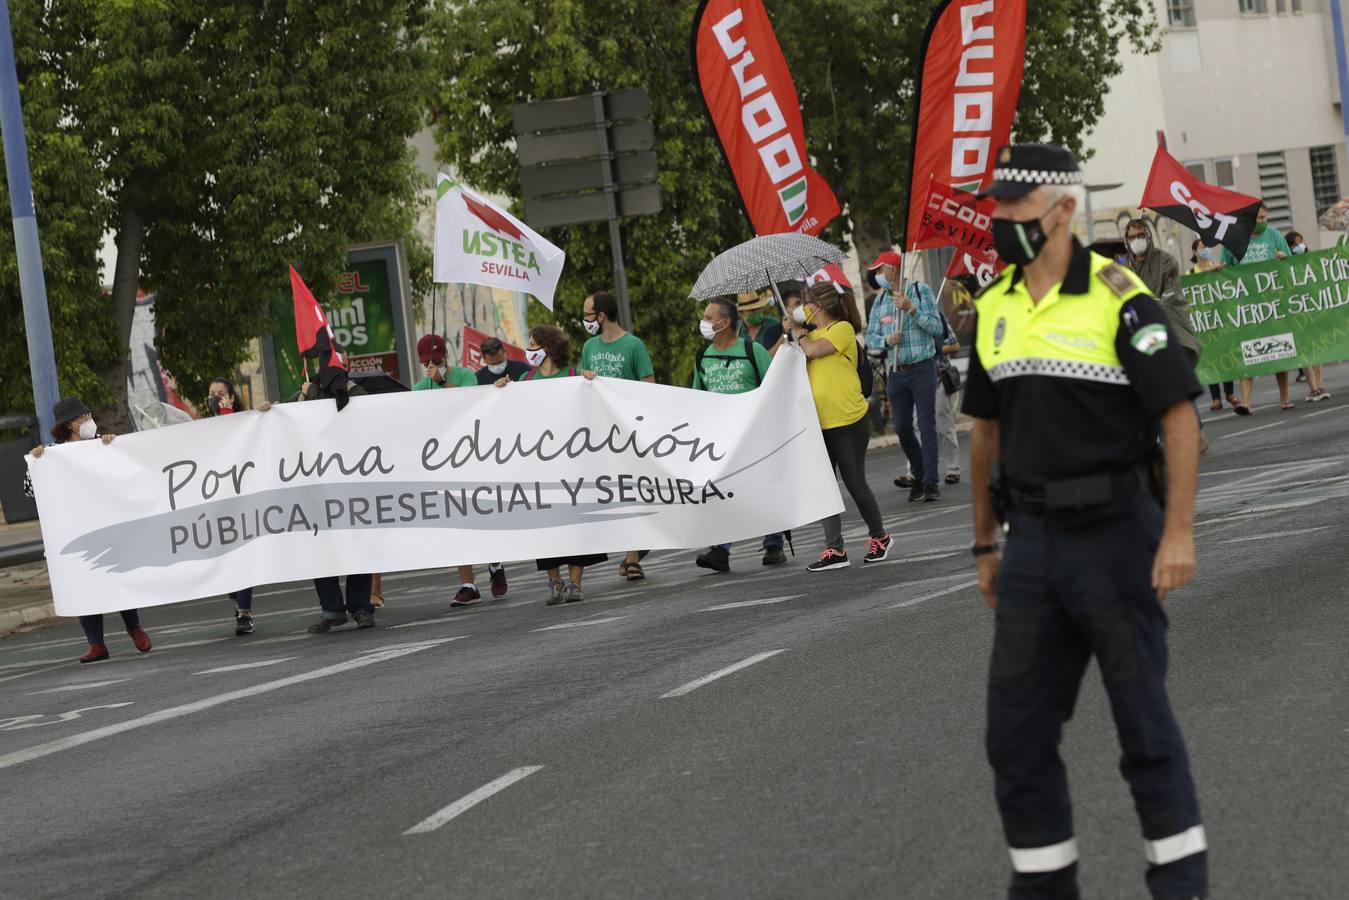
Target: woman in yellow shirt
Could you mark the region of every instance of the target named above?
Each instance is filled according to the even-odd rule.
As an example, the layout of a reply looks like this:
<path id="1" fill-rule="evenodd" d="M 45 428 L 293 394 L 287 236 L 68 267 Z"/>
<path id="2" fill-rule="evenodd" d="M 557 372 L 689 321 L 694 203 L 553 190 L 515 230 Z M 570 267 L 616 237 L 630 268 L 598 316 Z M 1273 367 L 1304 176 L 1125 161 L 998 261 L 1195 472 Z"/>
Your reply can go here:
<path id="1" fill-rule="evenodd" d="M 860 316 L 855 300 L 828 282 L 812 286 L 800 304 L 796 305 L 786 323 L 807 357 L 807 371 L 829 460 L 845 484 L 869 530 L 870 539 L 864 563 L 884 561 L 892 544 L 865 474 L 865 459 L 870 436 L 866 416 L 869 409 L 861 391 L 858 367 Z M 850 566 L 843 542 L 841 516 L 835 515 L 823 521 L 827 547 L 818 561 L 807 567 L 812 573 Z"/>

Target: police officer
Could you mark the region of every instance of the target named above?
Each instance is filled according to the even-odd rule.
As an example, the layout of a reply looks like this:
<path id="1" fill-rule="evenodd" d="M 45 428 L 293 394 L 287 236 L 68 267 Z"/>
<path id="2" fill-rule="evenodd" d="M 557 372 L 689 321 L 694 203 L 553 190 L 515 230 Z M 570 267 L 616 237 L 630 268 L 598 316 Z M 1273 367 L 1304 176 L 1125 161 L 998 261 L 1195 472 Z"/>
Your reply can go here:
<path id="1" fill-rule="evenodd" d="M 1064 765 L 1058 753 L 1063 724 L 1070 717 L 1085 668 L 1094 655 L 1103 675 L 1122 749 L 1120 768 L 1132 791 L 1144 838 L 1148 888 L 1156 898 L 1200 898 L 1207 893 L 1206 843 L 1185 746 L 1165 692 L 1167 620 L 1160 601 L 1193 578 L 1195 555 L 1192 533 L 1199 437 L 1192 401 L 1201 389 L 1164 312 L 1132 271 L 1084 249 L 1071 233 L 1072 219 L 1085 200 L 1078 165 L 1070 151 L 1045 144 L 1002 147 L 992 181 L 982 194 L 997 199 L 991 227 L 997 251 L 1010 266 L 977 300 L 976 334 L 963 409 L 976 419 L 972 437 L 975 543 L 980 589 L 997 616 L 989 678 L 987 750 L 1013 869 L 1009 898 L 1077 898 L 1077 850 Z M 1008 524 L 1005 550 L 999 555 L 997 500 Z M 995 457 L 1001 468 L 996 497 L 988 490 Z M 1157 456 L 1159 425 L 1164 437 L 1165 476 Z"/>

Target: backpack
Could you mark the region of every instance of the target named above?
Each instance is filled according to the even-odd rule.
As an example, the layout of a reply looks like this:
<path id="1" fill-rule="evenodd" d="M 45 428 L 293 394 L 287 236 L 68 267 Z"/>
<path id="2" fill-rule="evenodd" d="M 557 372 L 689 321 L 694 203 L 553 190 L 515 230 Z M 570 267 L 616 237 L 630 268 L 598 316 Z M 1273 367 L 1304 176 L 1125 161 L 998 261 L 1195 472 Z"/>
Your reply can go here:
<path id="1" fill-rule="evenodd" d="M 754 373 L 756 387 L 762 384 L 762 374 L 759 369 L 754 352 L 753 341 L 747 336 L 742 338 L 744 351 Z M 695 364 L 696 369 L 700 376 L 704 375 L 703 363 L 709 345 L 705 344 L 697 350 Z M 731 360 L 739 359 L 739 357 L 718 357 L 722 359 Z M 700 379 L 700 384 L 706 381 L 704 377 Z M 698 389 L 706 390 L 704 385 Z"/>
<path id="2" fill-rule="evenodd" d="M 521 381 L 526 381 L 533 380 L 539 369 L 534 368 L 520 378 Z M 577 375 L 577 370 L 573 367 L 569 367 L 567 375 L 573 377 Z"/>
<path id="3" fill-rule="evenodd" d="M 870 357 L 859 348 L 858 357 L 858 375 L 863 399 L 869 399 L 874 391 L 874 371 L 872 367 Z"/>

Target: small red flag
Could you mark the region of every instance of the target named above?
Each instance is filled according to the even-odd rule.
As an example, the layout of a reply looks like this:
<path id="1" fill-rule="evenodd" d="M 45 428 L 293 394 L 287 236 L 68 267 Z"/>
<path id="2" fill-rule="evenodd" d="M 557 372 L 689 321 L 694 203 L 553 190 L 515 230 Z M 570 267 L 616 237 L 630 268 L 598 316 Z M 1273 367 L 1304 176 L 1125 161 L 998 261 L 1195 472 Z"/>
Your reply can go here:
<path id="1" fill-rule="evenodd" d="M 334 336 L 326 316 L 321 307 L 292 264 L 290 271 L 296 329 L 297 347 L 302 358 L 317 357 L 321 368 L 346 368 L 346 363 L 337 348 Z"/>
<path id="2" fill-rule="evenodd" d="M 996 203 L 993 198 L 977 199 L 974 194 L 935 181 L 930 184 L 919 218 L 919 227 L 915 239 L 918 245 L 926 247 L 946 245 L 978 257 L 992 249 L 991 214 Z"/>

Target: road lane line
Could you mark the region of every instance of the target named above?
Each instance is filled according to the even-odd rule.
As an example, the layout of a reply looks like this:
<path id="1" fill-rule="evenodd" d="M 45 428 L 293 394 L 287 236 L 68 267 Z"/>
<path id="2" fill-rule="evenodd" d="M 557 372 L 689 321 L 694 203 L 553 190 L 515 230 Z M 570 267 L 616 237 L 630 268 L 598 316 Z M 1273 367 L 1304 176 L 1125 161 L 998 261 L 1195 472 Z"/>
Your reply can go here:
<path id="1" fill-rule="evenodd" d="M 398 658 L 435 646 L 443 641 L 431 641 L 424 644 L 358 656 L 349 660 L 285 678 L 229 692 L 167 709 L 0 756 L 0 770 L 130 731 L 204 711 L 221 705 Z"/>
<path id="2" fill-rule="evenodd" d="M 704 608 L 698 611 L 714 611 L 757 606 L 777 604 L 802 597 L 807 595 L 786 595 L 788 596 L 775 597 L 756 600 L 742 601 L 717 605 L 710 607 Z"/>
<path id="3" fill-rule="evenodd" d="M 687 683 L 663 695 L 658 699 L 665 699 L 683 696 L 707 684 L 784 652 L 786 648 L 777 650 L 760 653 L 727 667 Z"/>
<path id="4" fill-rule="evenodd" d="M 929 600 L 969 588 L 978 584 L 978 579 L 972 579 L 950 587 L 919 596 L 915 598 L 890 605 L 884 608 L 891 609 L 910 607 Z M 891 587 L 902 587 L 906 585 L 900 584 Z"/>
<path id="5" fill-rule="evenodd" d="M 96 688 L 123 682 L 128 679 L 113 679 L 68 685 L 31 692 L 30 695 L 35 695 L 76 691 Z"/>
<path id="6" fill-rule="evenodd" d="M 612 616 L 610 617 L 595 619 L 588 619 L 574 622 L 562 623 L 532 630 L 532 633 L 555 630 L 575 628 L 596 625 L 605 624 L 627 618 L 629 616 Z"/>
<path id="7" fill-rule="evenodd" d="M 63 661 L 43 668 L 31 669 L 28 671 L 3 677 L 0 677 L 0 683 L 15 680 L 64 668 L 70 669 L 72 660 L 65 660 Z"/>
<path id="8" fill-rule="evenodd" d="M 433 814 L 404 832 L 404 836 L 431 833 L 478 804 L 528 776 L 544 768 L 543 766 L 526 766 L 515 769 L 479 788 Z"/>
<path id="9" fill-rule="evenodd" d="M 236 664 L 209 669 L 194 673 L 194 675 L 204 675 L 217 674 L 249 669 L 267 667 L 295 659 L 295 657 L 286 657 L 247 663 Z"/>
<path id="10" fill-rule="evenodd" d="M 1246 536 L 1228 539 L 1217 542 L 1223 544 L 1248 542 L 1295 536 L 1313 533 L 1330 528 L 1331 526 L 1314 527 Z"/>
<path id="11" fill-rule="evenodd" d="M 396 625 L 387 626 L 387 630 L 392 630 L 396 629 L 436 624 L 447 624 L 456 621 L 456 617 L 448 614 L 443 616 L 431 619 L 416 620 Z"/>

